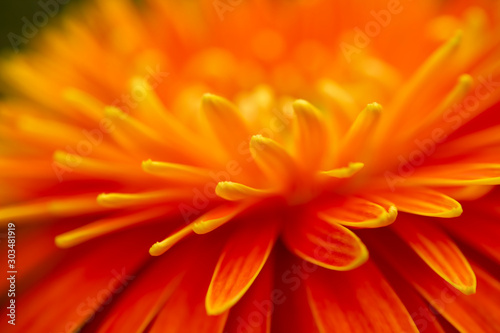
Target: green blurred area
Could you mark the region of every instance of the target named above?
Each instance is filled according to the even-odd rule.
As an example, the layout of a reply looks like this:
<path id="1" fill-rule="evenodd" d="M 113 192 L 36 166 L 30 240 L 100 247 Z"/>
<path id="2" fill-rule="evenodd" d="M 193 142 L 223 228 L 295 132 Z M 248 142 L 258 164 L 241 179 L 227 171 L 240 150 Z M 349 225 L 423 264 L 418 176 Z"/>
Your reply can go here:
<path id="1" fill-rule="evenodd" d="M 64 8 L 72 3 L 79 1 L 77 0 L 1 0 L 0 9 L 0 50 L 5 51 L 14 50 L 15 48 L 12 44 L 12 40 L 18 41 L 20 48 L 29 45 L 30 37 L 23 34 L 23 28 L 27 21 L 42 30 L 45 25 L 40 25 L 39 27 L 35 24 L 37 19 L 44 23 L 44 17 L 47 17 L 48 24 L 57 17 Z M 24 43 L 19 42 L 21 39 L 16 38 L 23 38 Z M 47 14 L 47 8 L 51 12 Z"/>

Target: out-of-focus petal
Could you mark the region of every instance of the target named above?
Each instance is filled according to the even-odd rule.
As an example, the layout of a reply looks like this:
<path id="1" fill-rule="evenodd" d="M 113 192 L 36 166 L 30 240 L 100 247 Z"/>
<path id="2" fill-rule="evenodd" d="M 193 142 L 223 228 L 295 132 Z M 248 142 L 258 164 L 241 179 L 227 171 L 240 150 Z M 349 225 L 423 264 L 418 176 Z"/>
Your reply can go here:
<path id="1" fill-rule="evenodd" d="M 363 266 L 348 272 L 337 272 L 319 271 L 307 280 L 308 296 L 309 303 L 315 319 L 321 332 L 388 332 L 418 332 L 417 328 L 410 315 L 389 284 L 378 270 L 373 263 L 369 262 Z"/>

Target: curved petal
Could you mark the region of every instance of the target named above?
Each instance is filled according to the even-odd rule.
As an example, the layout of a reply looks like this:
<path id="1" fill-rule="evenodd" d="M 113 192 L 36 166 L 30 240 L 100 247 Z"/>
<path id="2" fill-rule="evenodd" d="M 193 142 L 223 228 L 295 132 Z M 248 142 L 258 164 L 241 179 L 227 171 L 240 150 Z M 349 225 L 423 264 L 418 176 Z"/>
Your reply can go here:
<path id="1" fill-rule="evenodd" d="M 466 295 L 462 294 L 436 274 L 421 260 L 411 250 L 402 240 L 398 240 L 396 236 L 385 233 L 378 233 L 376 240 L 370 242 L 370 246 L 382 255 L 384 259 L 427 300 L 431 306 L 449 321 L 459 332 L 495 332 L 500 331 L 500 324 L 496 318 L 500 310 L 500 282 L 469 259 L 472 268 L 476 275 L 479 287 L 476 293 L 472 295 Z"/>
<path id="2" fill-rule="evenodd" d="M 265 263 L 271 251 L 276 239 L 276 227 L 271 222 L 267 228 L 257 228 L 253 225 L 246 228 L 240 228 L 227 242 L 223 250 L 216 267 L 207 293 L 205 302 L 207 313 L 211 315 L 215 315 L 223 313 L 240 300 L 240 299 L 250 287 L 258 275 Z"/>
<path id="3" fill-rule="evenodd" d="M 240 332 L 263 333 L 271 333 L 271 320 L 274 309 L 282 300 L 282 294 L 273 290 L 273 282 L 274 262 L 269 258 L 254 282 L 239 302 L 231 308 L 224 332 Z"/>
<path id="4" fill-rule="evenodd" d="M 171 293 L 161 307 L 148 332 L 156 333 L 171 332 L 190 332 L 203 333 L 222 332 L 227 320 L 228 310 L 218 315 L 209 315 L 206 311 L 203 300 L 210 282 L 211 272 L 215 264 L 217 256 L 222 246 L 216 237 L 209 236 L 203 240 L 199 241 L 187 245 L 196 249 L 187 250 L 195 256 L 186 258 L 183 253 L 176 253 L 184 260 L 188 259 L 189 263 L 189 268 L 176 290 Z M 172 270 L 177 271 L 177 268 L 170 267 L 168 271 Z M 186 250 L 182 248 L 179 250 Z"/>
<path id="5" fill-rule="evenodd" d="M 231 203 L 223 204 L 209 211 L 200 217 L 190 224 L 194 232 L 198 234 L 203 234 L 208 233 L 223 225 L 231 220 L 239 214 L 250 205 L 248 202 L 246 203 Z"/>
<path id="6" fill-rule="evenodd" d="M 392 204 L 396 206 L 399 211 L 405 212 L 417 215 L 439 217 L 448 218 L 460 216 L 463 211 L 460 203 L 448 196 L 439 192 L 423 187 L 401 187 L 392 192 L 380 192 L 375 195 L 377 196 L 369 196 L 376 202 L 381 202 L 390 205 Z"/>
<path id="7" fill-rule="evenodd" d="M 452 164 L 449 164 L 419 168 L 414 175 L 406 180 L 406 184 L 416 184 L 428 186 L 456 186 L 479 185 L 496 185 L 500 184 L 500 164 L 488 163 L 456 163 Z"/>
<path id="8" fill-rule="evenodd" d="M 204 94 L 202 101 L 202 109 L 214 133 L 219 140 L 220 144 L 230 152 L 236 151 L 239 144 L 246 141 L 250 134 L 245 121 L 236 106 L 227 100 L 221 97 L 209 94 Z"/>
<path id="9" fill-rule="evenodd" d="M 467 260 L 455 243 L 449 236 L 438 227 L 431 223 L 423 219 L 413 219 L 406 217 L 391 226 L 424 261 L 440 276 L 449 283 L 465 294 L 475 293 L 476 289 L 476 277 Z"/>
<path id="10" fill-rule="evenodd" d="M 116 300 L 122 292 L 135 283 L 137 272 L 149 259 L 147 254 L 139 250 L 146 245 L 147 238 L 137 237 L 137 232 L 130 231 L 119 235 L 110 235 L 104 243 L 96 241 L 84 251 L 77 248 L 67 249 L 57 264 L 46 262 L 51 269 L 50 274 L 26 291 L 22 291 L 16 295 L 16 304 L 23 304 L 23 313 L 34 320 L 16 320 L 16 328 L 18 332 L 51 332 L 78 331 L 95 317 L 98 312 L 112 307 L 111 302 Z M 10 331 L 12 326 L 5 321 L 0 322 L 0 331 Z M 47 304 L 61 304 L 51 308 L 47 311 Z M 43 299 L 47 302 L 33 302 L 32 299 Z M 109 244 L 113 244 L 115 251 L 109 251 Z M 117 256 L 116 251 L 122 255 Z M 81 282 L 85 277 L 85 283 Z"/>
<path id="11" fill-rule="evenodd" d="M 397 216 L 397 210 L 395 206 L 391 206 L 387 209 L 366 199 L 352 197 L 348 197 L 337 204 L 333 207 L 318 212 L 318 216 L 329 223 L 340 224 L 347 226 L 366 228 L 382 227 L 390 224 L 394 222 Z"/>
<path id="12" fill-rule="evenodd" d="M 329 151 L 330 140 L 328 140 L 328 133 L 322 113 L 308 102 L 303 100 L 297 100 L 293 103 L 293 107 L 295 114 L 295 151 L 296 157 L 301 163 L 310 168 L 316 168 L 320 165 L 324 155 L 324 152 Z"/>
<path id="13" fill-rule="evenodd" d="M 353 269 L 364 263 L 368 257 L 368 252 L 366 248 L 359 238 L 351 231 L 340 225 L 327 223 L 314 216 L 310 216 L 287 225 L 283 237 L 286 245 L 293 253 L 306 260 L 317 265 L 328 269 L 341 271 Z"/>
<path id="14" fill-rule="evenodd" d="M 410 315 L 401 301 L 374 264 L 369 262 L 359 268 L 348 272 L 337 272 L 319 271 L 310 277 L 306 282 L 308 290 L 308 301 L 317 324 L 321 332 L 337 332 L 341 333 L 348 332 L 419 332 Z"/>
<path id="15" fill-rule="evenodd" d="M 500 264 L 500 231 L 498 218 L 494 218 L 486 216 L 479 216 L 476 212 L 473 216 L 465 216 L 453 222 L 453 226 L 445 224 L 441 224 L 448 232 L 466 243 L 490 258 Z"/>

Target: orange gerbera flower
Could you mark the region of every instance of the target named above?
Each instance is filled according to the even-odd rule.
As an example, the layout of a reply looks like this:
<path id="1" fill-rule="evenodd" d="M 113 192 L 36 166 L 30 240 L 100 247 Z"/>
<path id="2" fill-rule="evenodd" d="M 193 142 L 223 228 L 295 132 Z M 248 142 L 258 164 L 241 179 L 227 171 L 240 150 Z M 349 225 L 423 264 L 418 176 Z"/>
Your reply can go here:
<path id="1" fill-rule="evenodd" d="M 105 0 L 77 5 L 34 39 L 11 35 L 15 48 L 27 43 L 29 50 L 7 57 L 0 67 L 5 97 L 0 105 L 1 203 L 0 216 L 9 246 L 2 264 L 9 277 L 4 283 L 1 330 L 24 332 L 183 332 L 500 332 L 500 242 L 498 191 L 493 186 L 500 183 L 500 5 L 494 1 L 289 1 L 239 0 L 181 1 L 149 0 L 138 4 L 122 0 Z M 45 1 L 42 10 L 59 11 L 59 1 Z"/>

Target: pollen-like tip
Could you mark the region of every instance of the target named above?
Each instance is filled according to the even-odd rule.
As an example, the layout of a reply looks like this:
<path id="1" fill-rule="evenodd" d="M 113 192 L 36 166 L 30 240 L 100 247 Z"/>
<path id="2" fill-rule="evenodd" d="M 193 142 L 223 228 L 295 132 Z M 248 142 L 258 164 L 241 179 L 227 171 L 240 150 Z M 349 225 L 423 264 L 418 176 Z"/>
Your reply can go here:
<path id="1" fill-rule="evenodd" d="M 302 99 L 298 99 L 293 102 L 292 105 L 295 110 L 299 109 L 303 109 L 305 108 L 309 109 L 312 108 L 312 105 L 308 102 L 307 101 Z"/>
<path id="2" fill-rule="evenodd" d="M 217 196 L 224 198 L 224 195 L 227 189 L 230 188 L 233 183 L 234 182 L 228 181 L 220 181 L 222 182 L 218 182 L 218 183 L 215 190 Z"/>
<path id="3" fill-rule="evenodd" d="M 142 166 L 141 164 L 143 170 L 146 171 L 150 170 L 153 164 L 153 161 L 150 159 L 147 160 L 142 162 Z"/>
<path id="4" fill-rule="evenodd" d="M 264 144 L 270 141 L 269 140 L 269 139 L 265 137 L 260 134 L 256 134 L 258 135 L 253 135 L 250 140 L 250 145 L 251 147 L 257 145 L 255 144 L 261 145 L 259 144 Z"/>
<path id="5" fill-rule="evenodd" d="M 105 106 L 104 108 L 104 112 L 105 116 L 112 118 L 119 118 L 123 119 L 123 118 L 127 117 L 127 114 L 120 109 L 116 107 L 112 106 Z"/>
<path id="6" fill-rule="evenodd" d="M 461 216 L 463 212 L 463 208 L 462 205 L 460 205 L 456 208 L 455 208 L 451 211 L 452 217 L 456 217 Z"/>
<path id="7" fill-rule="evenodd" d="M 388 209 L 388 220 L 394 222 L 396 219 L 398 214 L 398 210 L 396 206 L 395 205 L 391 205 Z"/>
<path id="8" fill-rule="evenodd" d="M 222 116 L 230 114 L 239 114 L 238 110 L 234 104 L 222 97 L 209 93 L 205 93 L 202 98 L 202 109 L 209 114 Z"/>
<path id="9" fill-rule="evenodd" d="M 97 203 L 102 206 L 113 206 L 112 203 L 116 200 L 113 200 L 113 195 L 111 194 L 106 193 L 102 193 L 97 196 Z"/>
<path id="10" fill-rule="evenodd" d="M 222 181 L 217 184 L 215 191 L 218 196 L 226 200 L 233 201 L 238 201 L 244 199 L 255 197 L 261 197 L 267 195 L 273 191 L 269 189 L 264 190 L 262 189 L 256 189 L 239 183 L 235 183 L 230 181 Z"/>
<path id="11" fill-rule="evenodd" d="M 472 76 L 468 74 L 464 74 L 460 76 L 458 82 L 459 80 L 459 84 L 465 86 L 465 87 L 469 87 L 473 85 L 474 80 Z"/>
<path id="12" fill-rule="evenodd" d="M 71 246 L 71 239 L 67 239 L 69 238 L 64 234 L 63 234 L 55 237 L 54 240 L 55 245 L 59 248 L 70 248 Z"/>
<path id="13" fill-rule="evenodd" d="M 300 99 L 296 100 L 292 103 L 293 110 L 296 115 L 304 115 L 307 117 L 311 117 L 317 118 L 321 116 L 316 108 L 310 103 L 305 100 Z"/>
<path id="14" fill-rule="evenodd" d="M 471 295 L 476 293 L 477 284 L 475 282 L 473 285 L 463 288 L 460 289 L 461 292 L 466 295 Z"/>
<path id="15" fill-rule="evenodd" d="M 64 160 L 67 155 L 68 154 L 62 151 L 58 150 L 53 153 L 52 157 L 54 161 L 64 161 Z"/>
<path id="16" fill-rule="evenodd" d="M 254 154 L 258 151 L 260 151 L 264 150 L 268 147 L 270 143 L 270 139 L 269 139 L 259 134 L 252 136 L 249 143 L 250 151 L 251 149 L 252 154 Z"/>
<path id="17" fill-rule="evenodd" d="M 375 102 L 374 103 L 368 104 L 366 108 L 367 112 L 368 110 L 369 112 L 377 115 L 381 113 L 383 108 L 382 107 L 381 105 Z"/>
<path id="18" fill-rule="evenodd" d="M 152 90 L 152 88 L 148 82 L 148 81 L 143 78 L 137 76 L 130 78 L 129 84 L 132 89 L 137 88 L 135 87 L 142 88 L 147 88 L 142 90 L 144 90 L 148 91 Z"/>
<path id="19" fill-rule="evenodd" d="M 163 243 L 157 242 L 154 244 L 153 244 L 149 250 L 149 254 L 152 256 L 159 256 L 166 252 L 168 249 L 169 248 L 165 246 L 161 244 Z"/>
<path id="20" fill-rule="evenodd" d="M 209 93 L 205 93 L 202 98 L 202 106 L 205 108 L 216 109 L 216 110 L 220 108 L 220 107 L 228 104 L 228 102 L 223 98 L 219 96 Z"/>
<path id="21" fill-rule="evenodd" d="M 344 167 L 335 169 L 328 171 L 324 171 L 320 172 L 320 174 L 335 178 L 347 178 L 351 177 L 361 170 L 364 166 L 364 163 L 358 162 L 352 162 L 348 164 L 348 167 Z"/>

